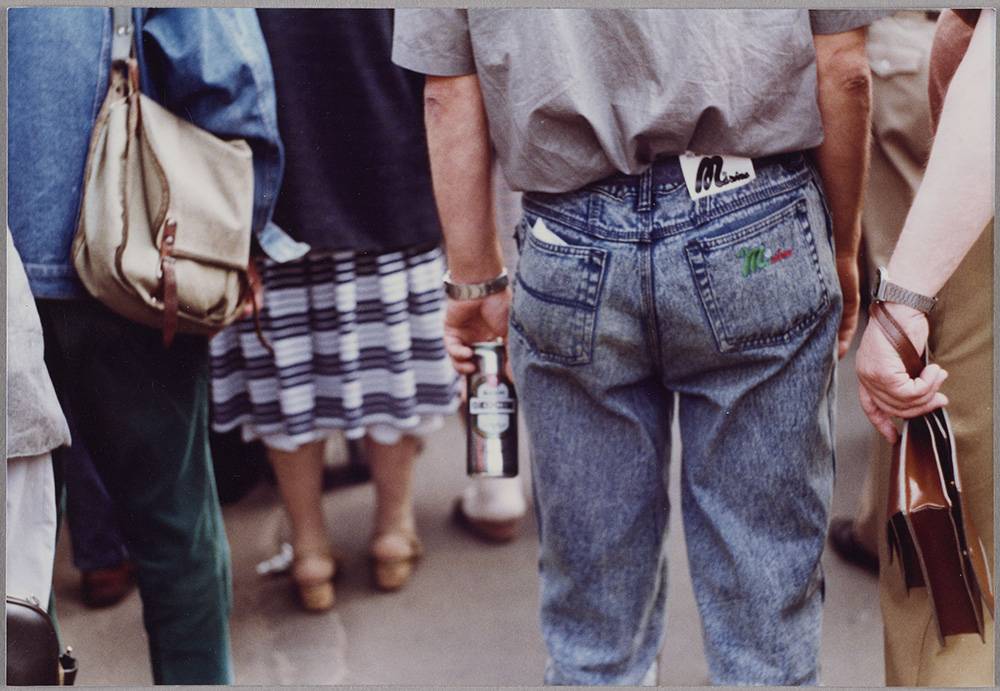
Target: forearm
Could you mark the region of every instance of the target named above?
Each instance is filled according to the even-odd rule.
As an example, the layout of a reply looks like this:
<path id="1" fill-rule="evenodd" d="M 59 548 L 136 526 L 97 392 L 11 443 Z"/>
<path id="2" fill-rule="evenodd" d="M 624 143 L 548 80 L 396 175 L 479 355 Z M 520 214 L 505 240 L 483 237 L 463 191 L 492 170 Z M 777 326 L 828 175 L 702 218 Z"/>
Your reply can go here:
<path id="1" fill-rule="evenodd" d="M 994 31 L 992 11 L 984 10 L 965 56 L 949 86 L 927 168 L 888 268 L 891 281 L 922 294 L 936 295 L 994 215 L 993 194 L 994 154 L 993 131 L 995 126 L 993 97 L 994 69 L 992 50 Z"/>
<path id="2" fill-rule="evenodd" d="M 488 280 L 497 276 L 502 268 L 503 262 L 495 227 L 491 180 L 491 153 L 488 124 L 477 77 L 473 74 L 457 77 L 428 77 L 425 89 L 425 118 L 434 192 L 445 238 L 449 269 L 456 283 L 472 283 Z"/>
<path id="3" fill-rule="evenodd" d="M 824 132 L 824 142 L 814 151 L 832 219 L 838 260 L 853 261 L 857 254 L 860 237 L 862 199 L 866 183 L 869 155 L 871 95 L 871 79 L 865 49 L 865 28 L 839 34 L 814 36 L 817 55 L 818 100 Z"/>

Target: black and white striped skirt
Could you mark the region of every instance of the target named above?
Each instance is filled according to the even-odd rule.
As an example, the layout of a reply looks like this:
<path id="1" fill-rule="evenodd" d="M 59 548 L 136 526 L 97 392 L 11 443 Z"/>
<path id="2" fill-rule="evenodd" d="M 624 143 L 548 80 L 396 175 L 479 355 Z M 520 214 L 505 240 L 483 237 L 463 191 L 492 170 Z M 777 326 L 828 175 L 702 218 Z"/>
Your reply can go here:
<path id="1" fill-rule="evenodd" d="M 265 290 L 260 319 L 263 332 L 275 350 L 274 357 L 259 343 L 252 318 L 241 320 L 211 339 L 213 428 L 221 433 L 240 426 L 244 440 L 261 439 L 269 446 L 287 451 L 325 436 L 333 429 L 344 430 L 349 439 L 371 434 L 378 442 L 393 443 L 401 433 L 424 433 L 440 425 L 441 417 L 455 411 L 458 399 L 458 378 L 447 357 L 443 342 L 443 260 L 440 248 L 421 247 L 374 256 L 347 251 L 314 255 L 283 264 L 266 259 L 260 267 Z"/>

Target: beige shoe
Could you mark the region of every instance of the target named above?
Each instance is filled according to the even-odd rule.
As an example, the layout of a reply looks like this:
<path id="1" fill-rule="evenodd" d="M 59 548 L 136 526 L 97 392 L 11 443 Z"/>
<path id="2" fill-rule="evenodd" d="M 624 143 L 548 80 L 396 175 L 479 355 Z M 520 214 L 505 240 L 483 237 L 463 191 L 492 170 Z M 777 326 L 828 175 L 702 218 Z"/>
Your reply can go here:
<path id="1" fill-rule="evenodd" d="M 419 538 L 412 532 L 399 530 L 383 533 L 375 536 L 370 545 L 369 552 L 372 568 L 372 577 L 374 586 L 381 591 L 394 591 L 403 587 L 411 576 L 417 562 L 422 555 L 423 548 Z"/>
<path id="2" fill-rule="evenodd" d="M 336 572 L 336 562 L 331 552 L 308 552 L 295 555 L 291 569 L 292 578 L 297 590 L 302 607 L 307 611 L 314 612 L 322 612 L 330 610 L 333 606 L 335 601 L 335 593 L 332 581 Z"/>

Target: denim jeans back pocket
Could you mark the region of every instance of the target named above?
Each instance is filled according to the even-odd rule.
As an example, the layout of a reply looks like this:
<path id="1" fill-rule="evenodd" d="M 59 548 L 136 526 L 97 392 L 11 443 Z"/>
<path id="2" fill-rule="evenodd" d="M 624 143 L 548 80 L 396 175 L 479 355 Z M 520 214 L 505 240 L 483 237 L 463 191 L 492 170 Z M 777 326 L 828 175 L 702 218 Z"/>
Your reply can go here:
<path id="1" fill-rule="evenodd" d="M 576 365 L 589 363 L 592 355 L 597 308 L 607 260 L 607 252 L 601 249 L 571 245 L 559 245 L 539 240 L 529 231 L 526 220 L 519 230 L 521 248 L 510 315 L 510 324 L 524 340 L 532 351 L 542 358 L 566 364 Z"/>
<path id="2" fill-rule="evenodd" d="M 822 271 L 813 232 L 809 224 L 807 201 L 800 198 L 756 222 L 725 233 L 691 240 L 686 247 L 687 258 L 720 352 L 730 352 L 782 344 L 816 321 L 830 303 L 830 293 Z"/>

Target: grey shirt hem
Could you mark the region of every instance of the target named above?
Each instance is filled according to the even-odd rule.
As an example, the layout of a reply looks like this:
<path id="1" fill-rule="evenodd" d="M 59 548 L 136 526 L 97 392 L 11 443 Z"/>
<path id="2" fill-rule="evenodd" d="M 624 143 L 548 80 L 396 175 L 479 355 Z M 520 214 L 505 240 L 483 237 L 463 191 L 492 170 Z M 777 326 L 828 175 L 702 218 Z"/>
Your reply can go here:
<path id="1" fill-rule="evenodd" d="M 439 53 L 430 53 L 412 47 L 397 39 L 393 44 L 392 60 L 396 65 L 425 75 L 446 77 L 463 76 L 476 73 L 475 65 L 473 61 L 443 55 Z"/>

